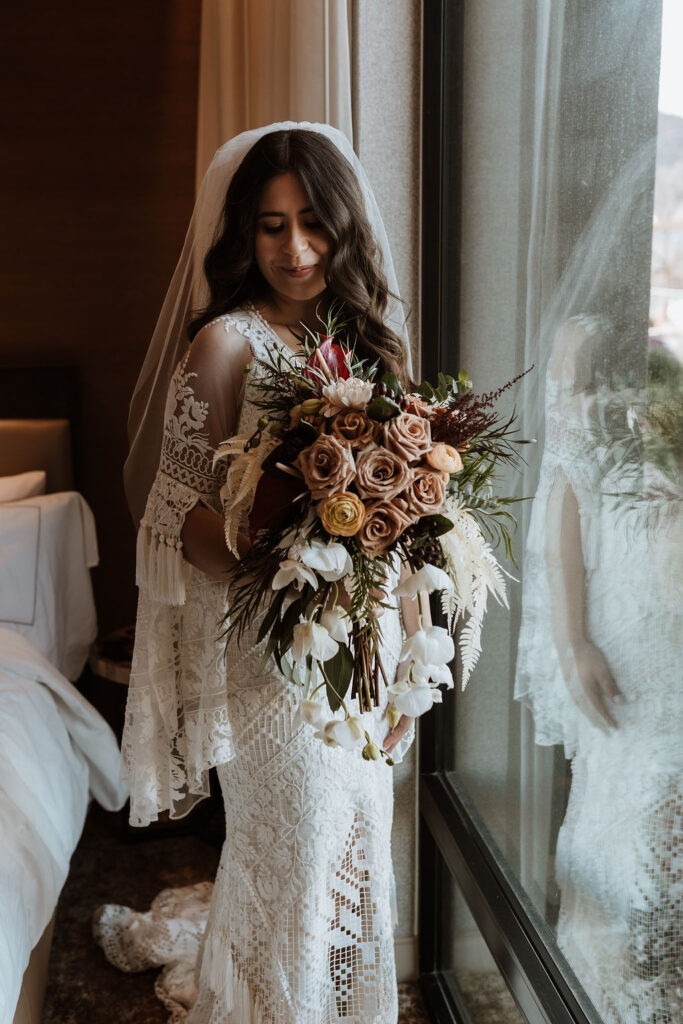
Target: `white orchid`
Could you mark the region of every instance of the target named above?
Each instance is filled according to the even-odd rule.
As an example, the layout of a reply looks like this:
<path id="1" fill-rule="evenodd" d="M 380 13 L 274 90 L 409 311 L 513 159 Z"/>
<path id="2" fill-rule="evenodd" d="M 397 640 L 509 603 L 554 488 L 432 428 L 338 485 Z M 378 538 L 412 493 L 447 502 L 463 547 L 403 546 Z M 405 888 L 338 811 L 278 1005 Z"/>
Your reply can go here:
<path id="1" fill-rule="evenodd" d="M 451 689 L 453 685 L 453 678 L 452 673 L 447 664 L 425 664 L 407 659 L 399 664 L 397 671 L 397 680 L 410 679 L 415 682 L 431 682 L 435 684 L 444 684 Z"/>
<path id="2" fill-rule="evenodd" d="M 293 630 L 292 657 L 295 662 L 301 662 L 309 655 L 315 660 L 323 662 L 333 657 L 338 651 L 338 642 L 332 638 L 325 627 L 312 621 L 305 621 L 296 625 Z"/>
<path id="3" fill-rule="evenodd" d="M 317 539 L 313 539 L 305 544 L 297 545 L 297 555 L 299 560 L 310 569 L 316 570 L 322 578 L 328 582 L 334 582 L 352 573 L 353 565 L 350 554 L 343 545 L 335 542 L 326 543 Z"/>
<path id="4" fill-rule="evenodd" d="M 281 562 L 272 582 L 272 589 L 277 590 L 284 589 L 292 584 L 297 590 L 301 590 L 304 584 L 308 583 L 316 589 L 318 588 L 318 580 L 315 573 L 308 567 L 301 562 L 292 558 L 285 559 Z"/>
<path id="5" fill-rule="evenodd" d="M 413 718 L 418 717 L 430 709 L 434 703 L 441 702 L 442 698 L 441 691 L 435 686 L 431 686 L 426 682 L 412 683 L 405 679 L 398 680 L 389 687 L 387 693 L 400 713 Z"/>
<path id="6" fill-rule="evenodd" d="M 370 382 L 354 377 L 349 377 L 331 382 L 322 388 L 322 393 L 325 401 L 322 409 L 323 415 L 330 417 L 344 409 L 356 409 L 363 410 L 371 399 L 373 395 L 373 386 Z"/>
<path id="7" fill-rule="evenodd" d="M 323 612 L 320 617 L 320 623 L 326 628 L 333 639 L 341 643 L 345 643 L 351 629 L 351 622 L 348 615 L 344 609 L 338 606 L 335 606 Z"/>
<path id="8" fill-rule="evenodd" d="M 312 726 L 316 729 L 321 729 L 325 726 L 326 718 L 325 710 L 318 701 L 311 699 L 303 699 L 298 706 L 294 719 L 295 728 L 303 724 L 307 724 Z"/>
<path id="9" fill-rule="evenodd" d="M 365 740 L 365 731 L 361 719 L 355 715 L 344 719 L 334 719 L 326 723 L 315 735 L 329 746 L 338 746 L 348 750 L 353 749 Z"/>
<path id="10" fill-rule="evenodd" d="M 404 642 L 400 656 L 400 662 L 408 660 L 426 667 L 448 664 L 453 658 L 455 653 L 453 639 L 445 628 L 437 626 L 431 626 L 418 630 Z"/>
<path id="11" fill-rule="evenodd" d="M 448 593 L 453 592 L 454 586 L 452 579 L 445 571 L 431 564 L 427 563 L 419 570 L 398 584 L 393 590 L 393 594 L 400 597 L 411 597 L 421 593 L 430 593 L 434 591 L 444 591 Z"/>

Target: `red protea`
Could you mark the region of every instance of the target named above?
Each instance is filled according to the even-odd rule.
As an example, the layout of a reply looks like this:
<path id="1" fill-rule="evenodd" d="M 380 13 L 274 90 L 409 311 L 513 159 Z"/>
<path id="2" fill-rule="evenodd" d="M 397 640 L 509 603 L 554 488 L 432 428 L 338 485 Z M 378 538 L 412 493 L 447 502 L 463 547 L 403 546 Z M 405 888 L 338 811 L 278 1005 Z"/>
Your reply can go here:
<path id="1" fill-rule="evenodd" d="M 351 375 L 348 363 L 349 352 L 339 344 L 335 342 L 332 336 L 321 336 L 321 342 L 311 354 L 303 371 L 303 377 L 323 386 L 331 381 L 339 379 L 346 379 Z"/>

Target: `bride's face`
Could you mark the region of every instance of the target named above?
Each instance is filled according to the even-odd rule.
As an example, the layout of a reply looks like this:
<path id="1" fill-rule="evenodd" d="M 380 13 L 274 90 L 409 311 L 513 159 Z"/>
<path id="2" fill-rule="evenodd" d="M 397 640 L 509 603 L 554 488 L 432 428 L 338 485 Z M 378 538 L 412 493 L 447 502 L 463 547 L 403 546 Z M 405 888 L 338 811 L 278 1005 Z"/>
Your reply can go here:
<path id="1" fill-rule="evenodd" d="M 325 270 L 331 245 L 330 236 L 316 218 L 307 195 L 298 177 L 290 172 L 271 179 L 265 187 L 259 203 L 255 236 L 255 258 L 260 271 L 274 292 L 294 301 L 311 301 L 325 290 Z"/>

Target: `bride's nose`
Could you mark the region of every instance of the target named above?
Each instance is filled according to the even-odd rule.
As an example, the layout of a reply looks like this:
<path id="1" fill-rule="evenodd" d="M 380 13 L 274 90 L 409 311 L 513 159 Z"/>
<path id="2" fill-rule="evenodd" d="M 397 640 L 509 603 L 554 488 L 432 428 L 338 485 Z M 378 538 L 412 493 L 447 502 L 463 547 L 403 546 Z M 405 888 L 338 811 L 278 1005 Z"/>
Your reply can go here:
<path id="1" fill-rule="evenodd" d="M 307 235 L 296 222 L 292 222 L 286 231 L 283 240 L 282 247 L 284 252 L 288 255 L 298 255 L 303 253 L 308 249 L 309 244 Z"/>

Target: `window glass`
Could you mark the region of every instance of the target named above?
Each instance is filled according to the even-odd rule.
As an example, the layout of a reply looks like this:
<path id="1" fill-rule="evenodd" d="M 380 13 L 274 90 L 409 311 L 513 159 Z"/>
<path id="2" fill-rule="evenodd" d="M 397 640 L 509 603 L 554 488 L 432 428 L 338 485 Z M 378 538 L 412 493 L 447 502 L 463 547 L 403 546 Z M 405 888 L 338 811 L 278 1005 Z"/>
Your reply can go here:
<path id="1" fill-rule="evenodd" d="M 533 364 L 532 369 L 502 411 L 517 410 L 520 436 L 537 439 L 521 474 L 502 477 L 497 486 L 529 499 L 518 506 L 517 565 L 508 564 L 510 609 L 489 608 L 481 659 L 464 693 L 455 697 L 451 765 L 521 888 L 550 927 L 557 944 L 596 1008 L 596 1019 L 615 1024 L 672 1024 L 683 1019 L 683 742 L 683 600 L 682 486 L 683 422 L 683 10 L 678 0 L 609 0 L 581 4 L 495 1 L 466 3 L 462 111 L 462 192 L 448 198 L 461 220 L 459 359 L 479 391 L 492 390 Z"/>

